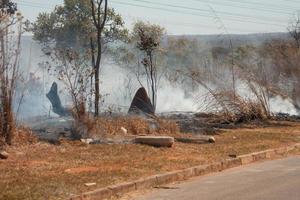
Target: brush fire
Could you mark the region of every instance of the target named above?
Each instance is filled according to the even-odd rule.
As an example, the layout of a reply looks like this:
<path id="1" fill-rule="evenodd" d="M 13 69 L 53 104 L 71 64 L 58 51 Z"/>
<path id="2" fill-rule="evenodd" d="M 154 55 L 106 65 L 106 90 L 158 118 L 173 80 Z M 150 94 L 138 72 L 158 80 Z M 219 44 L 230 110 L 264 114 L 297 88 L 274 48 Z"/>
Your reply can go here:
<path id="1" fill-rule="evenodd" d="M 66 0 L 51 10 L 39 12 L 34 20 L 30 22 L 22 15 L 23 3 L 8 0 L 0 2 L 0 199 L 63 199 L 85 191 L 163 172 L 168 172 L 211 162 L 226 158 L 230 155 L 240 155 L 251 152 L 300 142 L 300 74 L 299 21 L 292 21 L 287 32 L 258 34 L 216 34 L 206 35 L 172 34 L 161 24 L 139 21 L 128 27 L 126 18 L 107 1 Z"/>

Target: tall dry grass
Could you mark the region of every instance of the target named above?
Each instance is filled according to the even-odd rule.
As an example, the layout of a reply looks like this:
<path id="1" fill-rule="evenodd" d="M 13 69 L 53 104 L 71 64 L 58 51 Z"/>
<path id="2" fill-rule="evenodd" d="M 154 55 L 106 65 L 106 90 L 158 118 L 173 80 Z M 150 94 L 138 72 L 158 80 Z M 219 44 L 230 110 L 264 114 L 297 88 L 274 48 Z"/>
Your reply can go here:
<path id="1" fill-rule="evenodd" d="M 15 123 L 13 109 L 13 102 L 15 95 L 16 83 L 19 76 L 19 65 L 20 49 L 22 29 L 23 25 L 22 21 L 22 17 L 16 11 L 14 4 L 8 4 L 4 2 L 0 10 L 0 136 L 5 144 L 12 144 L 13 138 L 15 131 Z"/>
<path id="2" fill-rule="evenodd" d="M 155 118 L 147 119 L 137 116 L 118 116 L 116 117 L 96 117 L 98 118 L 91 117 L 87 117 L 81 121 L 81 124 L 77 124 L 75 129 L 80 136 L 81 137 L 104 137 L 102 138 L 114 136 L 137 135 L 175 135 L 180 133 L 180 130 L 178 126 L 175 122 L 163 119 Z M 125 128 L 127 131 L 126 135 L 120 128 Z"/>

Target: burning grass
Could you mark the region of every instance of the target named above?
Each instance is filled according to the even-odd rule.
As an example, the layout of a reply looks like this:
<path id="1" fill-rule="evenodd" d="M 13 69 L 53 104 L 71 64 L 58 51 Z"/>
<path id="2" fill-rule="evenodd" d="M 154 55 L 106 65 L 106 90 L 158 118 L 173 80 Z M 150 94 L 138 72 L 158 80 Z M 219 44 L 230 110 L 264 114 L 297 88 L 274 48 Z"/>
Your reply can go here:
<path id="1" fill-rule="evenodd" d="M 176 143 L 173 148 L 157 148 L 140 145 L 88 145 L 78 142 L 62 142 L 61 145 L 52 145 L 44 143 L 37 143 L 25 146 L 13 147 L 6 149 L 10 154 L 9 160 L 0 161 L 0 199 L 64 199 L 68 197 L 72 194 L 76 194 L 94 189 L 159 173 L 181 169 L 197 165 L 204 164 L 226 158 L 230 154 L 235 154 L 239 155 L 262 150 L 283 146 L 300 141 L 300 123 L 290 122 L 273 122 L 259 129 L 253 125 L 249 125 L 245 128 L 230 130 L 223 130 L 221 134 L 216 136 L 217 143 L 213 144 L 190 144 Z M 95 186 L 87 187 L 84 183 L 92 183 L 96 183 Z"/>

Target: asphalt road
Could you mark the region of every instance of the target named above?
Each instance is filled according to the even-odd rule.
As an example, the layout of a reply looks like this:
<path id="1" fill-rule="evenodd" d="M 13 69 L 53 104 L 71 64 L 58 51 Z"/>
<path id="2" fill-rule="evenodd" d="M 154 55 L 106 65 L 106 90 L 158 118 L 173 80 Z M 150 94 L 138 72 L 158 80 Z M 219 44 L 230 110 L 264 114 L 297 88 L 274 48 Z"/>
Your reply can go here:
<path id="1" fill-rule="evenodd" d="M 262 163 L 254 164 L 233 169 L 228 170 L 223 172 L 194 179 L 184 183 L 172 185 L 167 189 L 157 189 L 146 195 L 141 197 L 135 198 L 135 200 L 300 200 L 300 156 L 295 157 L 291 157 L 280 160 L 269 161 Z"/>

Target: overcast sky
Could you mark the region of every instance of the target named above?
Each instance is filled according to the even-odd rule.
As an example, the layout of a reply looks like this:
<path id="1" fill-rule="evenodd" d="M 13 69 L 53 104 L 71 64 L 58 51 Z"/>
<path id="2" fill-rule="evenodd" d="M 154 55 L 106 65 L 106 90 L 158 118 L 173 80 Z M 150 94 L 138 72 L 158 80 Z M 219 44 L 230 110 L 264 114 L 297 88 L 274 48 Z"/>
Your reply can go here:
<path id="1" fill-rule="evenodd" d="M 167 30 L 169 34 L 220 34 L 224 32 L 233 33 L 252 33 L 275 32 L 283 32 L 287 30 L 287 27 L 293 16 L 300 8 L 300 0 L 210 0 L 122 0 L 109 0 L 109 6 L 115 8 L 116 11 L 122 15 L 128 28 L 131 28 L 133 23 L 138 20 L 149 21 L 164 26 Z M 63 0 L 15 0 L 18 4 L 19 9 L 27 19 L 34 22 L 39 12 L 49 12 L 54 9 L 55 5 L 63 4 Z"/>

